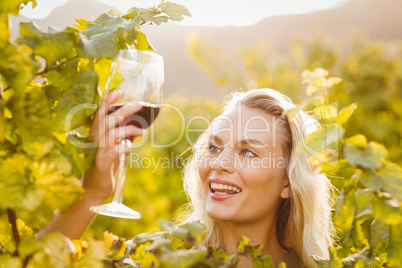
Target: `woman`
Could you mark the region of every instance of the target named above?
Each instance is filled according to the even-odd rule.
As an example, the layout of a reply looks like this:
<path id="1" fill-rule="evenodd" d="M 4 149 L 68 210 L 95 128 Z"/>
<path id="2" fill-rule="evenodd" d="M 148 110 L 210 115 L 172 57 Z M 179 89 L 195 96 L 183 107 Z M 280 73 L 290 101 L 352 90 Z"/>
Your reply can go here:
<path id="1" fill-rule="evenodd" d="M 331 220 L 330 184 L 325 175 L 319 174 L 307 160 L 307 156 L 296 153 L 295 148 L 311 130 L 316 129 L 316 121 L 301 113 L 291 120 L 284 115 L 285 111 L 294 107 L 290 100 L 273 89 L 260 89 L 232 94 L 225 107 L 224 112 L 213 121 L 211 125 L 200 137 L 193 149 L 193 156 L 187 165 L 184 178 L 184 187 L 190 200 L 188 214 L 184 216 L 182 222 L 200 221 L 207 226 L 206 245 L 223 249 L 230 254 L 236 252 L 236 246 L 242 236 L 249 237 L 251 245 L 264 244 L 262 255 L 269 254 L 276 265 L 283 260 L 289 267 L 316 267 L 315 263 L 309 255 L 317 259 L 328 259 L 328 248 L 333 242 L 331 235 L 333 228 Z M 102 204 L 113 191 L 113 169 L 120 149 L 129 154 L 130 149 L 117 145 L 119 140 L 125 137 L 142 135 L 143 131 L 133 126 L 118 127 L 124 118 L 139 110 L 139 106 L 135 104 L 122 108 L 107 116 L 106 112 L 108 106 L 118 101 L 121 93 L 115 92 L 108 97 L 100 107 L 91 129 L 91 134 L 100 146 L 94 165 L 85 173 L 83 184 L 85 191 L 81 200 L 65 213 L 56 217 L 42 233 L 58 230 L 71 238 L 79 238 L 95 215 L 88 210 L 90 206 Z M 238 267 L 252 267 L 251 261 L 243 257 L 238 262 Z"/>

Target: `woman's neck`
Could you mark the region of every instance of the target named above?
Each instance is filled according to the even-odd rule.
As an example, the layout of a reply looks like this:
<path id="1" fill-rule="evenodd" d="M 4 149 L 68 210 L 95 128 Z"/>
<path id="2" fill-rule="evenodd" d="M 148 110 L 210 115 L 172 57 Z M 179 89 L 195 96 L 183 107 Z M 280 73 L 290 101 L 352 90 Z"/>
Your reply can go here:
<path id="1" fill-rule="evenodd" d="M 288 252 L 279 245 L 276 233 L 276 224 L 272 221 L 269 222 L 265 221 L 251 222 L 247 223 L 225 222 L 217 222 L 220 228 L 223 240 L 223 249 L 229 254 L 236 253 L 238 244 L 241 240 L 243 236 L 247 237 L 250 241 L 251 246 L 263 245 L 261 252 L 262 255 L 270 255 L 275 266 L 281 261 L 283 261 L 288 256 Z M 252 267 L 251 260 L 247 260 L 247 258 L 240 258 L 239 267 Z"/>

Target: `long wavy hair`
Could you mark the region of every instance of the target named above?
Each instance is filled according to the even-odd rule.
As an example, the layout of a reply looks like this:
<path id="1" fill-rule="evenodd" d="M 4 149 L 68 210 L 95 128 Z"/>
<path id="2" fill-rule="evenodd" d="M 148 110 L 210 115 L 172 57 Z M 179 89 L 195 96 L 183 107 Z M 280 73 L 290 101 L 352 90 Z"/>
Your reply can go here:
<path id="1" fill-rule="evenodd" d="M 244 92 L 236 92 L 231 94 L 224 105 L 224 114 L 240 104 L 246 107 L 258 109 L 278 119 L 281 140 L 280 144 L 284 153 L 286 162 L 286 175 L 289 181 L 292 194 L 290 198 L 282 199 L 277 211 L 276 223 L 277 237 L 282 248 L 294 250 L 305 266 L 310 267 L 317 267 L 311 257 L 318 259 L 329 259 L 328 247 L 333 245 L 334 226 L 331 220 L 332 200 L 331 184 L 325 174 L 320 174 L 308 160 L 308 155 L 295 152 L 296 146 L 301 143 L 308 134 L 316 130 L 319 126 L 318 122 L 304 112 L 300 112 L 290 120 L 283 113 L 295 107 L 291 100 L 273 89 L 257 89 Z M 207 150 L 210 131 L 209 127 L 199 138 L 197 142 L 192 148 L 193 155 L 187 161 L 184 172 L 184 189 L 188 197 L 189 201 L 177 219 L 181 223 L 199 221 L 207 227 L 206 245 L 215 248 L 222 248 L 222 237 L 217 223 L 207 215 L 205 208 L 205 201 L 203 197 L 200 177 L 198 171 L 199 162 Z"/>

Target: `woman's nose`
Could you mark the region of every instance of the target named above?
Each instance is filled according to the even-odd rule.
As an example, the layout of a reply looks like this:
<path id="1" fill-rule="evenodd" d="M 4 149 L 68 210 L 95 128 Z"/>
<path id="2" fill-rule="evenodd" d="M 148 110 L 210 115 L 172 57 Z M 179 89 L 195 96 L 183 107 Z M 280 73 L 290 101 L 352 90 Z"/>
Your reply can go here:
<path id="1" fill-rule="evenodd" d="M 219 172 L 224 172 L 233 173 L 234 169 L 233 163 L 233 159 L 227 155 L 221 153 L 219 156 L 211 160 L 211 167 L 214 171 Z"/>

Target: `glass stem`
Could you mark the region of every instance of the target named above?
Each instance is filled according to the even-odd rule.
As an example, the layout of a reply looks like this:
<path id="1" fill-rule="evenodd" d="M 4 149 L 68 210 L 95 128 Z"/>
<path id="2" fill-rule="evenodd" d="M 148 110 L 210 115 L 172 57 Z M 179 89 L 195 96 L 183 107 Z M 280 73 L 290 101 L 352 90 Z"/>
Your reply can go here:
<path id="1" fill-rule="evenodd" d="M 119 163 L 118 172 L 117 176 L 116 187 L 113 198 L 113 203 L 117 203 L 121 204 L 123 199 L 123 192 L 126 174 L 126 171 L 127 157 L 125 153 L 121 153 L 119 159 Z M 123 140 L 122 139 L 121 144 L 125 145 L 129 142 L 131 141 Z"/>

